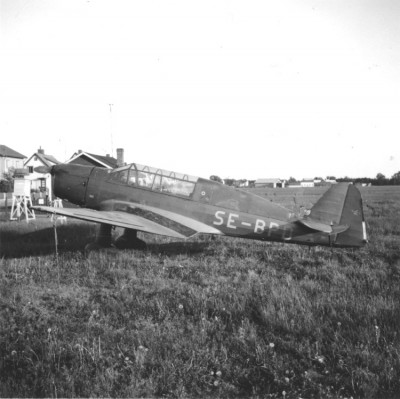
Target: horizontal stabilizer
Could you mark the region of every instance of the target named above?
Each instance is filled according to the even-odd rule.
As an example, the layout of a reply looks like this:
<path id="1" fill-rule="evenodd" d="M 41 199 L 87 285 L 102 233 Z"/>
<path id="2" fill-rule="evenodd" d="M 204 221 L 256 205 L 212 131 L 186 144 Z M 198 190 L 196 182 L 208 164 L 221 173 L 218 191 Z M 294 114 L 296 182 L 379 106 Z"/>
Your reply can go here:
<path id="1" fill-rule="evenodd" d="M 306 219 L 302 219 L 298 220 L 298 222 L 307 227 L 314 230 L 330 234 L 338 234 L 343 232 L 347 230 L 349 227 L 348 225 L 332 225 L 320 222 L 309 218 L 304 218 Z"/>

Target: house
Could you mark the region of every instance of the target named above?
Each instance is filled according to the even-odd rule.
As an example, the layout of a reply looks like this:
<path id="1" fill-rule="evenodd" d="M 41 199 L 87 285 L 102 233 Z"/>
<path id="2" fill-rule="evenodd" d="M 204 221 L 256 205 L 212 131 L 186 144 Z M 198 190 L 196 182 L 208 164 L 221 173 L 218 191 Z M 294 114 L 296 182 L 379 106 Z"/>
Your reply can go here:
<path id="1" fill-rule="evenodd" d="M 302 179 L 302 181 L 300 183 L 301 187 L 313 187 L 315 186 L 314 179 Z"/>
<path id="2" fill-rule="evenodd" d="M 285 187 L 285 181 L 278 178 L 260 178 L 255 181 L 255 187 L 258 188 L 270 187 L 272 188 L 281 187 Z"/>
<path id="3" fill-rule="evenodd" d="M 336 178 L 333 176 L 328 176 L 325 181 L 328 183 L 333 184 L 337 184 Z"/>
<path id="4" fill-rule="evenodd" d="M 315 177 L 314 180 L 314 186 L 316 187 L 320 186 L 324 186 L 326 184 L 324 179 L 320 177 Z"/>
<path id="5" fill-rule="evenodd" d="M 61 163 L 53 156 L 45 153 L 44 149 L 40 148 L 24 163 L 24 168 L 27 170 L 28 174 L 25 178 L 31 181 L 31 188 L 35 200 L 37 196 L 38 198 L 43 198 L 47 200 L 53 200 L 52 187 L 52 178 L 50 173 L 43 174 L 35 172 L 34 168 L 41 166 L 51 167 L 52 166 Z"/>
<path id="6" fill-rule="evenodd" d="M 4 179 L 4 175 L 16 169 L 21 169 L 24 165 L 24 161 L 26 158 L 26 156 L 21 154 L 18 152 L 10 148 L 5 145 L 0 145 L 0 180 Z"/>
<path id="7" fill-rule="evenodd" d="M 122 148 L 118 148 L 117 151 L 117 159 L 116 159 L 108 154 L 106 156 L 98 155 L 90 153 L 80 150 L 76 153 L 74 153 L 70 159 L 65 163 L 68 163 L 91 166 L 102 167 L 109 169 L 112 169 L 124 165 L 124 151 Z"/>
<path id="8" fill-rule="evenodd" d="M 240 188 L 247 187 L 249 186 L 248 180 L 244 179 L 239 179 L 241 180 L 236 180 L 235 188 L 236 187 Z"/>

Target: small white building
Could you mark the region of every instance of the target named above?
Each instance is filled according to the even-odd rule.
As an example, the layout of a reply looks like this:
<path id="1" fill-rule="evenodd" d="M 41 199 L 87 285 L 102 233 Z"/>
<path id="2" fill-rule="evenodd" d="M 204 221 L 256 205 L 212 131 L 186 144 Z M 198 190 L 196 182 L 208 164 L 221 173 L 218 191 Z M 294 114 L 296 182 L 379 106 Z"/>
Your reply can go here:
<path id="1" fill-rule="evenodd" d="M 255 186 L 256 188 L 269 187 L 273 188 L 280 187 L 285 187 L 285 181 L 278 178 L 260 178 L 255 181 Z"/>
<path id="2" fill-rule="evenodd" d="M 336 178 L 334 177 L 327 177 L 325 181 L 327 182 L 325 183 L 336 184 L 337 184 Z"/>
<path id="3" fill-rule="evenodd" d="M 314 179 L 303 179 L 300 183 L 301 187 L 313 187 L 315 186 Z"/>
<path id="4" fill-rule="evenodd" d="M 34 198 L 38 194 L 42 197 L 47 197 L 48 200 L 53 200 L 52 185 L 52 176 L 48 173 L 44 174 L 35 172 L 35 167 L 43 166 L 50 167 L 60 163 L 56 158 L 51 155 L 46 154 L 43 148 L 39 148 L 37 152 L 32 155 L 24 164 L 24 168 L 28 170 L 28 174 L 25 178 L 31 181 L 31 189 L 34 194 Z"/>

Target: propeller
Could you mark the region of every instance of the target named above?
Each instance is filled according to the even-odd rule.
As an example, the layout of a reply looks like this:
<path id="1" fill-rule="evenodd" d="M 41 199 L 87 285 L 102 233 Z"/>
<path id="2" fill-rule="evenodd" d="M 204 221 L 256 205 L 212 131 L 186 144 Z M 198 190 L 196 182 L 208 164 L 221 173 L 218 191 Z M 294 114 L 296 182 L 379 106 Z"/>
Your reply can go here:
<path id="1" fill-rule="evenodd" d="M 39 167 L 35 167 L 34 170 L 37 173 L 45 174 L 47 173 L 51 173 L 53 168 L 53 167 L 49 166 L 51 167 L 43 166 L 37 166 Z"/>

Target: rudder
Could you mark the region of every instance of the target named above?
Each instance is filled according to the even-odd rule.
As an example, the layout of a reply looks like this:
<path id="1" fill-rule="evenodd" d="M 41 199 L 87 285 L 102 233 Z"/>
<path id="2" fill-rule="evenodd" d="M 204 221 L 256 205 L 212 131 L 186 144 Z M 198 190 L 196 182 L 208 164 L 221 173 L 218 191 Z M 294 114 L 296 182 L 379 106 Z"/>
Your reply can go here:
<path id="1" fill-rule="evenodd" d="M 338 234 L 334 244 L 335 246 L 346 247 L 362 247 L 367 241 L 367 237 L 366 226 L 364 218 L 363 208 L 361 195 L 359 190 L 352 185 L 349 185 L 340 220 L 340 224 L 344 224 L 349 225 L 349 229 L 342 233 Z"/>

